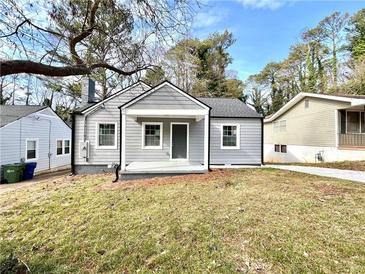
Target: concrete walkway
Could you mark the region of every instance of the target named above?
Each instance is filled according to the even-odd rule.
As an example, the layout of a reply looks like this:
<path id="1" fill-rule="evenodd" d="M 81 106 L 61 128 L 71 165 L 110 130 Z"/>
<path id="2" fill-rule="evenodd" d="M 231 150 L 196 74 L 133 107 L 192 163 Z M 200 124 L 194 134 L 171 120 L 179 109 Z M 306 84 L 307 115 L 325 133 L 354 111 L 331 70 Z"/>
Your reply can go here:
<path id="1" fill-rule="evenodd" d="M 305 166 L 283 165 L 265 165 L 265 167 L 270 168 L 275 168 L 285 170 L 298 172 L 305 173 L 313 175 L 328 177 L 358 182 L 365 183 L 365 172 L 361 171 L 347 170 L 334 169 L 328 168 L 315 167 Z"/>

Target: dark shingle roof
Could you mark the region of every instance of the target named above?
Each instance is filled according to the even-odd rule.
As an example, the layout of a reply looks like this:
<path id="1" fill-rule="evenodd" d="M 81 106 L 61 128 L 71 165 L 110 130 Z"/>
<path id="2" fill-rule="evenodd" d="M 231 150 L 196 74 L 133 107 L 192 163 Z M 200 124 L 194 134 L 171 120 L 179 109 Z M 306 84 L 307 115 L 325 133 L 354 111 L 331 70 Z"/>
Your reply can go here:
<path id="1" fill-rule="evenodd" d="M 197 98 L 198 100 L 211 107 L 211 116 L 214 117 L 240 118 L 261 118 L 262 116 L 241 101 L 237 99 L 229 98 Z"/>
<path id="2" fill-rule="evenodd" d="M 45 106 L 36 106 L 16 105 L 1 105 L 0 108 L 0 127 L 2 127 L 21 118 L 38 111 L 43 109 L 47 107 Z"/>

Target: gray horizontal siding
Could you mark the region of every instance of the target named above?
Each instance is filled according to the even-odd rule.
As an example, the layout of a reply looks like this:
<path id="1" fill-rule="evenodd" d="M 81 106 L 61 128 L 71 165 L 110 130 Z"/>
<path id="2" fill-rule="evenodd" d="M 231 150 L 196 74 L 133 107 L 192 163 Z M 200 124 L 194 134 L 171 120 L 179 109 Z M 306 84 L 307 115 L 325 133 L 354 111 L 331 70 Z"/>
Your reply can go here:
<path id="1" fill-rule="evenodd" d="M 98 109 L 88 115 L 76 115 L 75 132 L 75 164 L 88 164 L 105 165 L 113 163 L 119 163 L 119 154 L 120 126 L 119 122 L 120 120 L 118 107 L 124 104 L 147 90 L 149 88 L 141 84 L 140 84 L 104 103 L 104 108 L 99 107 Z M 96 149 L 96 122 L 103 123 L 117 123 L 117 149 Z M 90 146 L 90 157 L 88 162 L 81 158 L 79 153 L 80 145 L 79 147 L 80 141 L 84 141 L 84 120 L 86 116 L 86 139 L 89 140 Z"/>
<path id="2" fill-rule="evenodd" d="M 145 119 L 140 118 L 135 121 L 132 119 L 127 119 L 126 130 L 126 164 L 135 161 L 151 162 L 156 161 L 170 161 L 170 126 L 172 122 L 189 122 L 189 161 L 203 163 L 204 155 L 204 120 L 197 122 L 192 119 L 179 119 L 143 118 Z M 162 149 L 142 149 L 142 122 L 163 122 L 163 144 Z"/>
<path id="3" fill-rule="evenodd" d="M 47 170 L 50 166 L 51 169 L 69 165 L 71 160 L 71 154 L 56 156 L 56 140 L 59 139 L 63 140 L 66 139 L 71 141 L 71 129 L 56 115 L 48 109 L 46 109 L 39 112 L 26 116 L 0 129 L 0 165 L 2 165 L 21 162 L 20 161 L 26 157 L 26 139 L 38 139 L 38 153 L 37 160 L 34 160 L 37 164 L 36 172 Z M 48 153 L 52 154 L 51 155 L 49 163 Z"/>
<path id="4" fill-rule="evenodd" d="M 224 118 L 211 118 L 210 147 L 210 164 L 261 164 L 261 119 L 245 118 L 240 119 Z M 240 149 L 221 149 L 221 124 L 240 124 Z"/>
<path id="5" fill-rule="evenodd" d="M 203 108 L 185 96 L 181 94 L 169 86 L 164 86 L 159 89 L 148 95 L 134 104 L 129 107 L 131 109 L 201 109 Z"/>

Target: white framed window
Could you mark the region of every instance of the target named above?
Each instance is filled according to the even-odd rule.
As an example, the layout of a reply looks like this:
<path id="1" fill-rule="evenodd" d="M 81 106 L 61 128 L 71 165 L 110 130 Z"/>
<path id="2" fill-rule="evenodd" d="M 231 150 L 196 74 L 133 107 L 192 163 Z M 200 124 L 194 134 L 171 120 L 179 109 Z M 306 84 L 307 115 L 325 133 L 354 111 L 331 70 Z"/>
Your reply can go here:
<path id="1" fill-rule="evenodd" d="M 274 133 L 281 132 L 285 132 L 286 130 L 286 120 L 281 120 L 279 121 L 275 121 L 273 124 L 273 129 Z"/>
<path id="2" fill-rule="evenodd" d="M 161 122 L 143 122 L 142 125 L 142 148 L 145 149 L 162 149 L 163 131 L 163 123 Z"/>
<path id="3" fill-rule="evenodd" d="M 99 149 L 116 149 L 117 147 L 117 123 L 97 123 L 96 126 L 96 148 Z"/>
<path id="4" fill-rule="evenodd" d="M 26 146 L 25 159 L 28 160 L 37 160 L 38 158 L 38 139 L 26 139 Z"/>
<path id="5" fill-rule="evenodd" d="M 67 139 L 63 141 L 63 143 L 64 145 L 63 144 L 64 150 L 64 154 L 70 154 L 70 140 L 67 140 Z"/>
<path id="6" fill-rule="evenodd" d="M 62 155 L 63 153 L 63 140 L 56 140 L 56 155 Z"/>
<path id="7" fill-rule="evenodd" d="M 237 124 L 222 124 L 221 129 L 221 149 L 239 149 L 240 147 L 240 126 Z"/>

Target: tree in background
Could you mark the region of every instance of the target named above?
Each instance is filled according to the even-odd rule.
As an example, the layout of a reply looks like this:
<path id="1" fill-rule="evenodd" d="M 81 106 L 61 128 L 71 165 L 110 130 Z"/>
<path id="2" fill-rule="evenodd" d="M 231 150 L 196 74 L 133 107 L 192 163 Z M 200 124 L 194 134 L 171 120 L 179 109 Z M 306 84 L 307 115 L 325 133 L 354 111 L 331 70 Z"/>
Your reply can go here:
<path id="1" fill-rule="evenodd" d="M 348 47 L 352 57 L 355 61 L 362 60 L 364 60 L 365 56 L 365 8 L 360 10 L 351 17 L 350 20 L 349 27 L 348 25 L 347 30 L 349 45 Z"/>
<path id="2" fill-rule="evenodd" d="M 153 70 L 148 70 L 142 79 L 144 82 L 151 86 L 155 86 L 165 80 L 166 80 L 165 73 L 165 71 L 160 67 L 158 67 Z"/>

